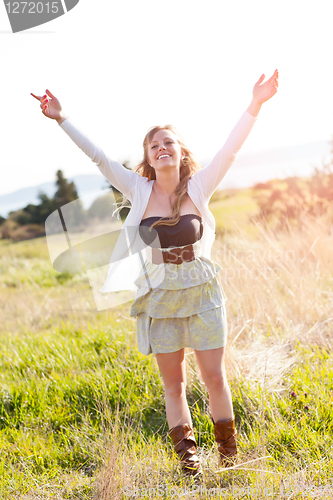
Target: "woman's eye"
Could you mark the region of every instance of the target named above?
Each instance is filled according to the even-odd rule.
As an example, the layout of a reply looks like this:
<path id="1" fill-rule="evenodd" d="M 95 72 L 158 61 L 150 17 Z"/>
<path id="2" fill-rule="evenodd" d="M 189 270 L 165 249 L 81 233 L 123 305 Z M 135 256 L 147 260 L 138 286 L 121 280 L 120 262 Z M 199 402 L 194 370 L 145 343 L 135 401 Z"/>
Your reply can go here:
<path id="1" fill-rule="evenodd" d="M 153 149 L 157 147 L 155 144 L 154 147 L 153 145 L 151 149 Z"/>

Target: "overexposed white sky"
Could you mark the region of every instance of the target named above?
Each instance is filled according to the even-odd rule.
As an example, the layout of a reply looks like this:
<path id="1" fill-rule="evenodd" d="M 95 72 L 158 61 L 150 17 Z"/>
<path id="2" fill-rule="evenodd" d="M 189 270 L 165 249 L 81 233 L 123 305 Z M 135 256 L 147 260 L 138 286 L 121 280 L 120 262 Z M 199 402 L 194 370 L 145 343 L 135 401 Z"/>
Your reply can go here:
<path id="1" fill-rule="evenodd" d="M 99 171 L 71 141 L 55 122 L 43 116 L 36 100 L 30 96 L 30 92 L 42 94 L 47 87 L 59 98 L 66 113 L 114 157 L 120 160 L 138 160 L 142 152 L 142 141 L 148 128 L 156 124 L 172 123 L 176 126 L 193 152 L 202 160 L 210 159 L 223 144 L 229 132 L 251 100 L 253 86 L 263 72 L 268 78 L 277 67 L 280 73 L 279 92 L 262 109 L 257 122 L 242 151 L 247 152 L 331 139 L 333 132 L 333 31 L 331 25 L 333 8 L 331 0 L 281 0 L 277 2 L 266 0 L 233 0 L 225 3 L 220 0 L 120 0 L 80 0 L 79 4 L 67 14 L 44 25 L 12 35 L 4 4 L 0 4 L 1 82 L 1 169 L 4 181 L 0 183 L 0 194 L 55 179 L 55 171 L 61 167 L 67 177 Z"/>

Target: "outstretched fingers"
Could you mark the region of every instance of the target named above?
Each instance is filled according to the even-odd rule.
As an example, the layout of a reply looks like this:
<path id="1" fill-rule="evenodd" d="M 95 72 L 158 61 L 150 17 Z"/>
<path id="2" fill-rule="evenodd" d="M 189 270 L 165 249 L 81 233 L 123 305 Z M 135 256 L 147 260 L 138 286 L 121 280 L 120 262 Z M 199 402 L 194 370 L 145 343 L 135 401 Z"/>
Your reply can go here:
<path id="1" fill-rule="evenodd" d="M 43 109 L 48 101 L 48 96 L 46 94 L 43 96 L 36 96 L 35 94 L 31 93 L 31 95 L 35 98 L 41 102 L 40 107 Z"/>
<path id="2" fill-rule="evenodd" d="M 56 99 L 55 95 L 48 89 L 46 89 L 46 94 L 50 97 Z"/>
<path id="3" fill-rule="evenodd" d="M 278 70 L 275 70 L 273 74 L 268 81 L 270 82 L 275 81 L 277 82 L 278 80 L 278 75 L 279 77 Z"/>
<path id="4" fill-rule="evenodd" d="M 31 93 L 31 95 L 35 98 L 40 101 L 41 100 L 41 96 L 36 96 L 35 94 Z"/>

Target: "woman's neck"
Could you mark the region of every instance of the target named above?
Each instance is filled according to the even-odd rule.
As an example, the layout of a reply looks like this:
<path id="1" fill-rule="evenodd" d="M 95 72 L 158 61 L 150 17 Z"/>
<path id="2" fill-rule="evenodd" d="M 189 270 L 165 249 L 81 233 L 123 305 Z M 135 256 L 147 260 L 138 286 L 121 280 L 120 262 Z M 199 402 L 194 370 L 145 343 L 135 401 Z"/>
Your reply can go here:
<path id="1" fill-rule="evenodd" d="M 154 180 L 153 186 L 153 190 L 155 193 L 157 195 L 170 198 L 175 192 L 176 189 L 179 183 L 179 176 L 178 178 L 174 178 L 161 181 L 162 180 Z"/>

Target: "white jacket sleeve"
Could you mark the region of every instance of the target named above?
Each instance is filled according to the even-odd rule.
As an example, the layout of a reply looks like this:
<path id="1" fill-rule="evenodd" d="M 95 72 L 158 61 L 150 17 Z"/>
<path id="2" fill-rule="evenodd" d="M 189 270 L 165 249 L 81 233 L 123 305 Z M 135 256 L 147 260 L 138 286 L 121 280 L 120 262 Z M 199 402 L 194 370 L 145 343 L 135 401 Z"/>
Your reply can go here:
<path id="1" fill-rule="evenodd" d="M 106 153 L 75 125 L 69 117 L 68 117 L 59 125 L 73 141 L 97 166 L 101 172 L 111 184 L 113 186 L 121 192 L 132 202 L 133 197 L 133 191 L 140 176 L 139 174 L 124 167 L 119 161 L 111 159 Z"/>
<path id="2" fill-rule="evenodd" d="M 198 171 L 193 176 L 202 189 L 204 197 L 209 200 L 214 192 L 217 188 L 228 171 L 235 161 L 238 153 L 249 134 L 257 118 L 245 111 L 230 134 L 225 144 L 217 153 L 209 165 Z"/>

